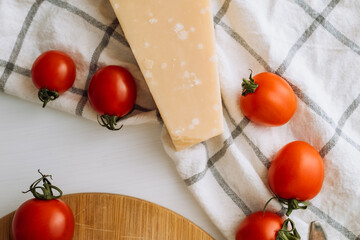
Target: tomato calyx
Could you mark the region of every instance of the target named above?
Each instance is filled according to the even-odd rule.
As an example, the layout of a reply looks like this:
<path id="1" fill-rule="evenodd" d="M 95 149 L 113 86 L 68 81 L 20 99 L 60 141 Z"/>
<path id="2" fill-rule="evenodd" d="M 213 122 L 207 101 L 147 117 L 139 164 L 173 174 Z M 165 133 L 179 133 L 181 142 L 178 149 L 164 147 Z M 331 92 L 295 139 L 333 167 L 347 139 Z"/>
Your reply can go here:
<path id="1" fill-rule="evenodd" d="M 123 118 L 124 118 L 131 114 L 135 109 L 135 107 L 133 107 L 133 109 L 125 115 L 121 117 L 115 116 L 117 115 L 112 115 L 104 114 L 99 117 L 100 116 L 97 116 L 97 120 L 100 125 L 107 128 L 107 129 L 112 130 L 120 130 L 123 126 L 122 124 L 120 127 L 116 128 L 117 122 Z"/>
<path id="2" fill-rule="evenodd" d="M 40 172 L 40 170 L 38 170 L 42 177 L 37 180 L 33 183 L 30 186 L 29 190 L 28 190 L 22 193 L 24 193 L 31 192 L 36 199 L 43 200 L 50 200 L 60 198 L 62 195 L 62 191 L 57 187 L 51 184 L 51 183 L 48 179 L 48 178 L 52 179 L 52 175 L 45 175 Z M 59 193 L 56 195 L 54 195 L 53 190 L 55 190 Z M 38 186 L 39 182 L 43 182 L 43 186 Z M 41 189 L 42 193 L 37 192 L 37 189 Z"/>
<path id="3" fill-rule="evenodd" d="M 300 240 L 301 238 L 295 226 L 294 222 L 290 219 L 289 218 L 284 221 L 284 222 L 281 229 L 277 232 L 277 235 L 275 240 Z M 291 227 L 289 231 L 288 229 L 288 226 L 290 222 Z"/>
<path id="4" fill-rule="evenodd" d="M 57 91 L 53 90 L 49 90 L 45 88 L 43 88 L 38 91 L 38 97 L 43 103 L 42 107 L 45 108 L 45 107 L 47 103 L 56 99 L 59 97 L 59 93 Z"/>
<path id="5" fill-rule="evenodd" d="M 258 86 L 258 84 L 254 82 L 254 79 L 252 77 L 252 73 L 253 73 L 251 69 L 248 70 L 250 70 L 250 74 L 249 79 L 247 79 L 243 78 L 242 87 L 243 87 L 242 94 L 244 96 L 245 96 L 249 93 L 254 93 Z"/>
<path id="6" fill-rule="evenodd" d="M 117 122 L 120 118 L 119 117 L 114 115 L 109 115 L 105 114 L 100 116 L 97 116 L 97 120 L 100 125 L 107 128 L 107 129 L 112 130 L 120 130 L 123 126 L 122 124 L 120 127 L 116 128 Z M 99 119 L 100 117 L 100 121 Z"/>
<path id="7" fill-rule="evenodd" d="M 286 214 L 286 216 L 290 216 L 293 210 L 302 209 L 307 209 L 308 205 L 309 204 L 305 201 L 300 201 L 296 199 L 286 199 L 276 196 L 271 198 L 266 202 L 263 212 L 264 210 L 264 213 L 267 206 L 273 199 L 277 199 L 281 204 L 286 206 L 285 208 L 287 209 Z"/>

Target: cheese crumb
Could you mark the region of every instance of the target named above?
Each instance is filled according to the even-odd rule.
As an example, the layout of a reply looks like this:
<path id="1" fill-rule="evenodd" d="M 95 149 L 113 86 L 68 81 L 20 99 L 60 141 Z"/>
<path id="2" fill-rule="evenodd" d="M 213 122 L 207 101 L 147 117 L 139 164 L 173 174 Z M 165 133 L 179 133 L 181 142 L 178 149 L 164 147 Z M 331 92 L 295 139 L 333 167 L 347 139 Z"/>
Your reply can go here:
<path id="1" fill-rule="evenodd" d="M 201 83 L 201 81 L 199 80 L 194 72 L 185 71 L 183 74 L 183 80 L 184 80 L 181 88 L 177 88 L 180 89 L 189 89 L 197 85 L 200 85 Z"/>
<path id="2" fill-rule="evenodd" d="M 190 73 L 187 71 L 185 71 L 183 77 L 186 78 L 190 78 Z"/>
<path id="3" fill-rule="evenodd" d="M 204 47 L 204 45 L 200 43 L 200 45 L 199 43 L 197 47 L 199 48 L 197 49 L 203 49 Z"/>
<path id="4" fill-rule="evenodd" d="M 188 32 L 184 30 L 182 32 L 181 30 L 178 34 L 178 37 L 180 40 L 184 40 L 188 39 Z"/>
<path id="5" fill-rule="evenodd" d="M 146 70 L 144 75 L 146 79 L 147 78 L 149 79 L 153 78 L 152 72 L 147 70 Z"/>
<path id="6" fill-rule="evenodd" d="M 152 69 L 154 64 L 154 61 L 150 59 L 146 59 L 144 63 L 145 68 L 150 69 Z"/>
<path id="7" fill-rule="evenodd" d="M 167 68 L 167 63 L 163 62 L 161 65 L 162 70 L 163 69 Z"/>
<path id="8" fill-rule="evenodd" d="M 177 35 L 180 40 L 184 40 L 188 39 L 188 31 L 184 30 L 184 26 L 180 23 L 179 23 L 175 24 L 175 25 L 173 29 L 174 31 Z"/>
<path id="9" fill-rule="evenodd" d="M 199 125 L 199 119 L 198 118 L 194 118 L 192 121 L 192 124 L 195 125 Z"/>
<path id="10" fill-rule="evenodd" d="M 195 78 L 193 81 L 195 85 L 198 85 L 202 82 L 197 78 Z"/>
<path id="11" fill-rule="evenodd" d="M 150 44 L 149 42 L 145 42 L 144 44 L 145 48 L 147 48 L 151 45 Z"/>
<path id="12" fill-rule="evenodd" d="M 174 131 L 175 135 L 181 135 L 185 130 L 185 128 L 182 128 L 180 129 L 175 130 L 175 133 Z"/>
<path id="13" fill-rule="evenodd" d="M 176 25 L 175 23 L 174 30 L 176 33 L 177 33 L 183 29 L 184 27 L 182 24 L 178 23 Z"/>
<path id="14" fill-rule="evenodd" d="M 154 24 L 158 22 L 158 19 L 154 18 L 151 18 L 149 21 L 150 24 Z"/>
<path id="15" fill-rule="evenodd" d="M 195 28 L 194 27 L 190 27 L 190 31 L 193 32 L 195 32 Z"/>
<path id="16" fill-rule="evenodd" d="M 195 126 L 199 125 L 200 122 L 198 118 L 194 118 L 193 120 L 192 118 L 192 123 L 187 127 L 191 130 L 192 130 L 196 127 Z"/>

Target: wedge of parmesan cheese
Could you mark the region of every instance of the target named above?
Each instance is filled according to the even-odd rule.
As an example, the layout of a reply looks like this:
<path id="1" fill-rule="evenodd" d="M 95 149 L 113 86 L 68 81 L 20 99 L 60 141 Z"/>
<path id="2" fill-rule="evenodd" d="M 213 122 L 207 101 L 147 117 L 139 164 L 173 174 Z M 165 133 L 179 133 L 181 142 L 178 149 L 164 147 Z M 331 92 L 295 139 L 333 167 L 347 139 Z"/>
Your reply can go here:
<path id="1" fill-rule="evenodd" d="M 198 143 L 206 140 L 222 133 L 223 127 L 221 98 L 216 58 L 213 21 L 211 11 L 210 0 L 110 0 L 110 1 L 145 79 L 172 140 L 176 150 L 181 150 Z"/>

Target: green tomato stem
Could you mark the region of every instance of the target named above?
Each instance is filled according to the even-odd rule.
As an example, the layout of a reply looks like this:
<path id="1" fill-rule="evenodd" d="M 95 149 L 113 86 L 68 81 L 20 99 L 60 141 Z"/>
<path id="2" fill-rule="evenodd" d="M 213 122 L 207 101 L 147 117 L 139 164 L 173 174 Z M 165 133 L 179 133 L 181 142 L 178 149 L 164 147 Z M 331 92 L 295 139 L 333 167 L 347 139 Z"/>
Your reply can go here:
<path id="1" fill-rule="evenodd" d="M 97 116 L 97 120 L 100 125 L 107 128 L 107 129 L 112 130 L 119 130 L 124 126 L 122 125 L 118 128 L 116 128 L 117 122 L 123 118 L 127 117 L 129 115 L 135 110 L 135 105 L 130 112 L 125 115 L 121 117 L 120 117 L 113 115 L 104 114 L 99 117 L 100 116 Z"/>
<path id="2" fill-rule="evenodd" d="M 38 90 L 38 97 L 43 103 L 42 107 L 45 108 L 45 107 L 47 103 L 56 99 L 59 97 L 59 93 L 57 91 L 53 90 L 49 90 L 45 88 Z"/>
<path id="3" fill-rule="evenodd" d="M 278 231 L 277 236 L 275 240 L 300 240 L 301 238 L 295 226 L 294 222 L 290 219 L 289 218 L 284 221 L 284 222 L 281 229 Z M 288 226 L 289 222 L 291 226 L 290 230 L 288 230 Z"/>
<path id="4" fill-rule="evenodd" d="M 281 204 L 286 206 L 285 208 L 287 209 L 286 214 L 286 216 L 290 216 L 293 210 L 302 209 L 307 209 L 308 205 L 309 204 L 305 201 L 300 201 L 296 199 L 286 199 L 276 196 L 271 198 L 266 202 L 266 203 L 263 209 L 263 213 L 265 213 L 265 210 L 270 201 L 274 199 L 278 199 L 278 200 Z"/>
<path id="5" fill-rule="evenodd" d="M 122 124 L 120 127 L 116 128 L 117 122 L 119 119 L 119 117 L 115 116 L 113 116 L 105 114 L 100 116 L 100 121 L 99 119 L 99 115 L 97 118 L 98 122 L 101 126 L 105 127 L 110 130 L 120 130 L 123 126 Z"/>
<path id="6" fill-rule="evenodd" d="M 248 80 L 244 78 L 243 79 L 242 85 L 243 89 L 242 91 L 242 95 L 245 96 L 249 93 L 254 93 L 258 86 L 258 84 L 254 82 L 254 79 L 252 77 L 252 71 L 250 68 L 250 73 L 249 80 Z"/>
<path id="7" fill-rule="evenodd" d="M 49 200 L 56 199 L 61 197 L 63 193 L 62 192 L 59 188 L 51 184 L 51 183 L 48 179 L 48 178 L 52 179 L 52 176 L 50 175 L 45 175 L 40 172 L 40 170 L 38 170 L 42 177 L 35 181 L 35 182 L 31 184 L 29 190 L 23 192 L 23 193 L 32 192 L 33 196 L 37 199 L 42 200 Z M 58 193 L 58 195 L 54 195 L 53 190 L 56 190 Z M 37 186 L 41 181 L 43 182 L 43 186 Z M 43 192 L 41 193 L 37 192 L 37 189 L 39 189 Z"/>
<path id="8" fill-rule="evenodd" d="M 287 206 L 288 206 L 286 214 L 288 217 L 292 212 L 293 210 L 302 209 L 304 210 L 305 209 L 308 207 L 308 203 L 304 201 L 299 201 L 295 199 L 288 199 L 290 200 L 282 199 L 285 200 Z"/>

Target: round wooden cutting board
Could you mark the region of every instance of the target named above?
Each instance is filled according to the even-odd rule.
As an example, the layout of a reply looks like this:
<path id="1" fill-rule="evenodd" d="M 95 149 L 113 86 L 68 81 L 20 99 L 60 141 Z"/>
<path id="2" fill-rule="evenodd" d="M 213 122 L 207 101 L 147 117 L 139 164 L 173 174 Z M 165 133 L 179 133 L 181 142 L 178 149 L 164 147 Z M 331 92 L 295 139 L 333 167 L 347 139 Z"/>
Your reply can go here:
<path id="1" fill-rule="evenodd" d="M 170 210 L 150 202 L 127 196 L 113 194 L 99 193 L 83 193 L 79 194 L 64 195 L 62 198 L 70 207 L 74 213 L 75 221 L 75 229 L 74 240 L 104 239 L 113 240 L 166 240 L 214 240 L 211 236 L 187 219 L 176 213 Z M 0 240 L 6 240 L 11 239 L 11 223 L 14 213 L 13 212 L 0 219 Z"/>

